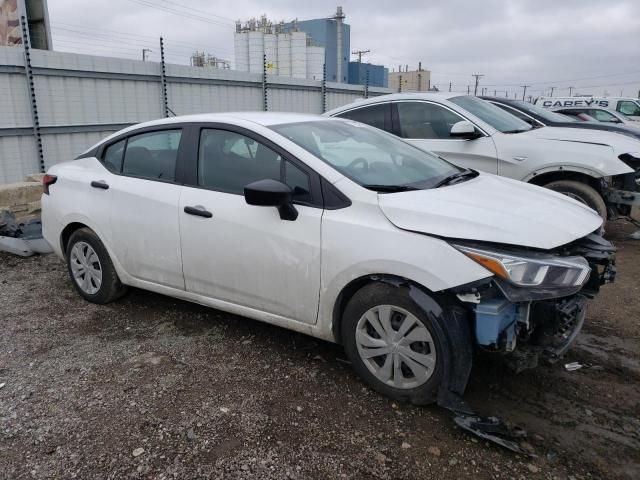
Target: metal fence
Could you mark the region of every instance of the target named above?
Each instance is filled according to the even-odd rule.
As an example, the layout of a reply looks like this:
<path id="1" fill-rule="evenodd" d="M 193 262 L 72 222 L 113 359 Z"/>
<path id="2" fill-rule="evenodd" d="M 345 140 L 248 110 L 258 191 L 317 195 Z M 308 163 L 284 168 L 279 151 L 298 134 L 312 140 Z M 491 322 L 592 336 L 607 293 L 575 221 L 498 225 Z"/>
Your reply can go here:
<path id="1" fill-rule="evenodd" d="M 128 125 L 165 116 L 166 109 L 178 115 L 209 112 L 260 110 L 320 113 L 363 97 L 391 93 L 389 89 L 313 81 L 235 71 L 38 50 L 28 50 L 28 57 L 22 48 L 0 47 L 0 183 L 20 181 L 28 174 L 40 171 L 58 162 L 69 160 L 107 135 Z M 38 136 L 42 146 L 40 152 Z"/>

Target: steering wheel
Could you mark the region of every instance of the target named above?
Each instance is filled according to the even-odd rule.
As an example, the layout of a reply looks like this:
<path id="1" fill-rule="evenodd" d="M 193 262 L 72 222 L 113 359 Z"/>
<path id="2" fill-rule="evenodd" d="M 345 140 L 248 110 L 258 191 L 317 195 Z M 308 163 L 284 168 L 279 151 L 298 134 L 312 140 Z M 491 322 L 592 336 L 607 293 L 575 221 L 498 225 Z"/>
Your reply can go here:
<path id="1" fill-rule="evenodd" d="M 359 157 L 354 160 L 348 164 L 346 168 L 350 170 L 361 164 L 362 165 L 362 169 L 365 173 L 369 171 L 369 164 L 367 160 L 365 158 Z"/>

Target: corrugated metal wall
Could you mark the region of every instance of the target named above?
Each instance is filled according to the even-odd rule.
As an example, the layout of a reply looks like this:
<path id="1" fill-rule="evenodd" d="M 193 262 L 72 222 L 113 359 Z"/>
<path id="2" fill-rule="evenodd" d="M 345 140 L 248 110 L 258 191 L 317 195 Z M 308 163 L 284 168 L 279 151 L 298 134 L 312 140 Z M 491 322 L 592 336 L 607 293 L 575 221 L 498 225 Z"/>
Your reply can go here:
<path id="1" fill-rule="evenodd" d="M 42 138 L 45 166 L 71 159 L 102 138 L 126 125 L 162 117 L 164 109 L 161 92 L 160 67 L 158 63 L 48 51 L 32 50 L 31 60 L 35 81 L 35 91 Z M 0 47 L 0 183 L 21 181 L 25 175 L 39 171 L 39 165 L 33 133 L 29 93 L 22 52 L 20 48 Z M 175 65 L 167 65 L 166 71 L 169 108 L 178 115 L 195 113 L 252 110 L 263 110 L 262 74 Z M 321 81 L 268 76 L 268 110 L 275 111 L 322 113 Z M 327 83 L 327 110 L 363 97 L 363 86 Z M 391 90 L 370 88 L 370 95 L 385 94 Z"/>

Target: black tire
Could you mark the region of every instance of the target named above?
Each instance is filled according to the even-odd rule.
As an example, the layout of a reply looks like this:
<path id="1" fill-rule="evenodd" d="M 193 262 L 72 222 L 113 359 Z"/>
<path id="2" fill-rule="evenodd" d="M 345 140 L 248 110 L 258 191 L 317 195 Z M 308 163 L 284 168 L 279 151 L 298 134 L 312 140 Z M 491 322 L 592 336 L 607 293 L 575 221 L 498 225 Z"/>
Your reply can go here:
<path id="1" fill-rule="evenodd" d="M 127 288 L 119 279 L 112 262 L 105 247 L 97 235 L 90 229 L 85 227 L 77 230 L 71 236 L 66 247 L 66 257 L 68 270 L 72 283 L 80 295 L 87 300 L 93 303 L 104 304 L 114 301 L 123 296 L 127 292 Z M 72 269 L 71 262 L 73 246 L 82 241 L 92 247 L 98 257 L 100 269 L 102 273 L 102 279 L 100 287 L 95 293 L 91 294 L 84 291 L 75 279 Z"/>
<path id="2" fill-rule="evenodd" d="M 441 346 L 445 340 L 441 339 L 438 333 L 442 330 L 434 327 L 430 318 L 409 296 L 407 292 L 402 289 L 390 285 L 379 283 L 373 283 L 362 288 L 350 299 L 343 314 L 341 326 L 341 337 L 346 354 L 352 364 L 355 371 L 371 388 L 384 395 L 398 401 L 405 402 L 410 402 L 416 405 L 425 405 L 436 401 L 439 388 L 443 378 L 444 350 Z M 431 375 L 425 383 L 414 388 L 404 389 L 394 387 L 377 378 L 368 368 L 359 354 L 356 342 L 356 333 L 358 322 L 368 310 L 379 305 L 390 305 L 401 308 L 412 314 L 430 333 L 436 353 L 436 362 Z"/>
<path id="3" fill-rule="evenodd" d="M 594 210 L 605 220 L 607 219 L 607 208 L 603 198 L 593 187 L 582 182 L 570 180 L 560 180 L 547 183 L 544 187 L 569 196 L 574 197 Z"/>

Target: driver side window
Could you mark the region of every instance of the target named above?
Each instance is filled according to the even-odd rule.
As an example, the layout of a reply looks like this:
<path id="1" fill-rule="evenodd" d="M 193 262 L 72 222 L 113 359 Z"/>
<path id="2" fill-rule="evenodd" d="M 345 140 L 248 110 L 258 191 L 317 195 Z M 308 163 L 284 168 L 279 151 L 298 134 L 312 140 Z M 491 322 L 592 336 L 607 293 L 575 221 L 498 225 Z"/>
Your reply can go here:
<path id="1" fill-rule="evenodd" d="M 424 102 L 397 102 L 397 107 L 399 122 L 399 129 L 401 138 L 416 139 L 451 139 L 450 135 L 451 127 L 456 123 L 465 119 L 451 111 L 441 106 L 435 104 Z"/>

